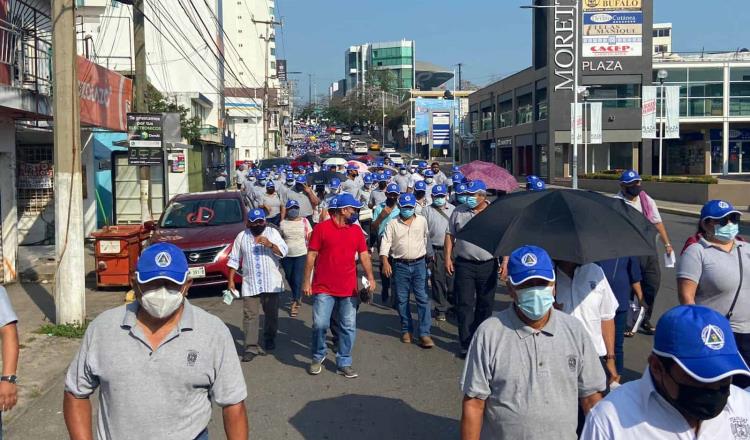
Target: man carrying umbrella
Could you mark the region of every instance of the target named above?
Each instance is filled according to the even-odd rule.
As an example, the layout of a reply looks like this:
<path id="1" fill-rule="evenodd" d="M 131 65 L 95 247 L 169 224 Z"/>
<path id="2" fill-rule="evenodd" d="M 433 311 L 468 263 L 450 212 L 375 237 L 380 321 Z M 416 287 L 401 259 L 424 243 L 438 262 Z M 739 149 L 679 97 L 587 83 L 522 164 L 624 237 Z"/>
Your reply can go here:
<path id="1" fill-rule="evenodd" d="M 475 330 L 483 321 L 491 315 L 498 278 L 498 261 L 490 252 L 464 240 L 456 239 L 457 235 L 469 221 L 489 206 L 486 197 L 486 186 L 480 179 L 471 183 L 467 189 L 468 196 L 465 204 L 456 208 L 451 215 L 444 243 L 445 253 L 445 269 L 448 275 L 454 275 L 454 293 L 456 297 L 460 346 L 459 357 L 465 356 Z"/>
<path id="2" fill-rule="evenodd" d="M 286 218 L 286 205 L 289 200 L 295 200 L 299 205 L 300 213 L 298 214 L 302 217 L 306 217 L 312 225 L 312 221 L 313 209 L 317 207 L 320 201 L 310 186 L 307 185 L 307 178 L 303 175 L 298 176 L 294 187 L 282 194 L 282 198 L 281 213 L 280 211 L 281 218 Z"/>
<path id="3" fill-rule="evenodd" d="M 623 200 L 629 205 L 643 214 L 656 228 L 661 239 L 667 254 L 672 254 L 674 251 L 668 236 L 657 206 L 652 198 L 642 191 L 641 184 L 641 177 L 636 170 L 627 170 L 620 176 L 620 184 L 621 190 L 615 197 Z M 646 305 L 646 313 L 640 328 L 644 333 L 652 335 L 655 329 L 650 322 L 656 295 L 659 291 L 661 275 L 658 255 L 641 256 L 642 288 Z"/>

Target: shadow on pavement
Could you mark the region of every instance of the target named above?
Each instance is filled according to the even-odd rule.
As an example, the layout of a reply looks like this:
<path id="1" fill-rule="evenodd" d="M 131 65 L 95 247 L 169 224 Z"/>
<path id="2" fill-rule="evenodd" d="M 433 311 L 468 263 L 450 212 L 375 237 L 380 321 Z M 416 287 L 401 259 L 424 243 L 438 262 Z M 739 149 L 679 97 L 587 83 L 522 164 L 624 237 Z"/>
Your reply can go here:
<path id="1" fill-rule="evenodd" d="M 377 396 L 361 395 L 355 394 L 313 401 L 304 406 L 298 413 L 289 419 L 289 423 L 306 439 L 350 440 L 385 439 L 450 439 L 457 438 L 459 434 L 459 421 L 418 411 L 402 400 Z"/>
<path id="2" fill-rule="evenodd" d="M 21 286 L 35 304 L 42 312 L 48 321 L 53 322 L 55 321 L 56 311 L 53 295 L 42 285 L 33 283 L 25 283 Z M 50 284 L 50 289 L 52 288 Z"/>

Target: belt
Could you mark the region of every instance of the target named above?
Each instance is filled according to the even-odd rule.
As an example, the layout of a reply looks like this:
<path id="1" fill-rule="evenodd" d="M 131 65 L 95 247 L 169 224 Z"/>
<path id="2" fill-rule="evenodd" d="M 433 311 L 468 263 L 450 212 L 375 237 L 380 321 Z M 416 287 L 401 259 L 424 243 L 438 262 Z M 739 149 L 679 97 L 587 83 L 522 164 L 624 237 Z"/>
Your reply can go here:
<path id="1" fill-rule="evenodd" d="M 423 260 L 424 260 L 425 256 L 422 256 L 415 259 L 398 259 L 394 258 L 393 261 L 397 263 L 401 263 L 408 264 L 419 262 Z"/>
<path id="2" fill-rule="evenodd" d="M 496 261 L 495 259 L 485 260 L 471 260 L 460 257 L 456 257 L 456 261 L 459 262 L 474 264 L 476 265 L 483 264 Z"/>
<path id="3" fill-rule="evenodd" d="M 433 249 L 439 250 L 443 250 L 444 248 L 444 246 L 440 246 L 432 245 Z"/>

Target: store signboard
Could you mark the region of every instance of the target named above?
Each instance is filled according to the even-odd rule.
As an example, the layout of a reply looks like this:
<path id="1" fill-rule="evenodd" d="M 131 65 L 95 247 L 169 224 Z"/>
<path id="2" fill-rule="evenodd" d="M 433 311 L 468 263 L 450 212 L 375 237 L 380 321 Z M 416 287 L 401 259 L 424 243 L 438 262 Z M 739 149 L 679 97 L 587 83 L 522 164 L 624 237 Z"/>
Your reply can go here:
<path id="1" fill-rule="evenodd" d="M 636 36 L 583 36 L 582 43 L 583 57 L 591 58 L 606 57 L 610 58 L 623 57 L 633 57 L 642 56 L 642 36 L 638 35 Z"/>
<path id="2" fill-rule="evenodd" d="M 129 147 L 152 148 L 157 148 L 161 149 L 162 145 L 163 131 L 163 122 L 161 113 L 127 113 L 127 124 Z"/>
<path id="3" fill-rule="evenodd" d="M 584 11 L 611 10 L 621 11 L 628 10 L 642 10 L 642 0 L 583 0 L 582 2 Z"/>
<path id="4" fill-rule="evenodd" d="M 584 25 L 583 36 L 598 36 L 621 35 L 642 35 L 643 30 L 642 28 L 642 24 L 598 24 L 594 25 Z"/>
<path id="5" fill-rule="evenodd" d="M 451 111 L 432 111 L 431 124 L 431 139 L 432 148 L 438 148 L 449 147 L 451 143 Z"/>
<path id="6" fill-rule="evenodd" d="M 109 129 L 115 131 L 124 132 L 127 128 L 126 116 L 130 109 L 133 99 L 133 81 L 116 72 L 94 63 L 81 56 L 77 56 L 77 68 L 80 110 L 80 119 L 82 124 Z"/>
<path id="7" fill-rule="evenodd" d="M 584 13 L 584 25 L 643 25 L 643 12 L 599 12 L 597 13 Z"/>
<path id="8" fill-rule="evenodd" d="M 17 188 L 22 189 L 44 189 L 53 188 L 53 166 L 49 163 L 19 163 L 18 167 Z"/>

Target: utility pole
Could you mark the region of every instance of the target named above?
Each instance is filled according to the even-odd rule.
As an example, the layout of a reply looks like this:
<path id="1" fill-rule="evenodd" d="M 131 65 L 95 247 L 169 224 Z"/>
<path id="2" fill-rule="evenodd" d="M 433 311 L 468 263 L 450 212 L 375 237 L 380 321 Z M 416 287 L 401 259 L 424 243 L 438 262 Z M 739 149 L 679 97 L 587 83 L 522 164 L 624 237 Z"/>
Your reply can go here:
<path id="1" fill-rule="evenodd" d="M 219 55 L 218 64 L 219 98 L 219 107 L 218 124 L 219 130 L 222 134 L 222 143 L 224 142 L 224 138 L 227 131 L 225 101 L 225 58 L 224 51 L 225 47 L 224 42 L 223 15 L 223 0 L 216 0 L 216 16 L 218 20 L 217 37 Z M 231 173 L 233 161 L 231 156 L 229 147 L 225 146 L 226 157 L 224 165 L 227 171 Z"/>
<path id="2" fill-rule="evenodd" d="M 147 84 L 147 66 L 145 44 L 145 27 L 144 0 L 134 0 L 133 7 L 134 44 L 135 52 L 135 111 L 145 113 L 149 111 L 145 96 Z M 146 165 L 140 165 L 139 170 L 141 217 L 142 223 L 152 219 L 150 207 L 150 181 L 151 179 L 150 166 Z"/>
<path id="3" fill-rule="evenodd" d="M 458 86 L 457 90 L 462 90 L 462 67 L 463 63 L 459 63 L 457 64 L 458 68 Z"/>
<path id="4" fill-rule="evenodd" d="M 308 94 L 309 92 L 309 97 L 308 99 L 309 105 L 312 105 L 313 101 L 312 100 L 312 74 L 310 73 L 308 73 L 308 83 L 309 89 Z"/>
<path id="5" fill-rule="evenodd" d="M 266 24 L 266 34 L 258 37 L 265 41 L 265 63 L 264 86 L 264 93 L 263 97 L 264 101 L 264 157 L 269 158 L 269 124 L 270 114 L 269 83 L 269 44 L 273 39 L 271 37 L 270 26 L 275 25 L 282 25 L 282 22 L 272 21 L 265 21 L 252 19 L 252 22 L 256 24 Z M 278 89 L 277 91 L 277 98 L 278 96 Z"/>
<path id="6" fill-rule="evenodd" d="M 53 71 L 54 90 L 53 99 L 54 133 L 54 163 L 55 242 L 57 265 L 54 290 L 55 300 L 55 320 L 57 324 L 76 323 L 83 324 L 86 316 L 85 305 L 85 276 L 82 184 L 79 97 L 77 70 L 75 28 L 75 0 L 52 0 L 53 44 Z"/>

